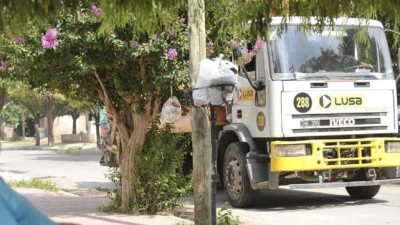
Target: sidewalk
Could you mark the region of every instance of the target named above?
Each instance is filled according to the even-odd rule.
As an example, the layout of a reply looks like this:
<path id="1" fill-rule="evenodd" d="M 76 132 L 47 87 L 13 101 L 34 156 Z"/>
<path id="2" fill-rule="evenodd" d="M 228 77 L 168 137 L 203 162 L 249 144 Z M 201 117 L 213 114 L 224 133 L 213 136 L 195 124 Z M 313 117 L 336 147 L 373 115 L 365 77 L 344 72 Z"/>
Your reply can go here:
<path id="1" fill-rule="evenodd" d="M 72 196 L 61 194 L 57 194 L 35 189 L 22 189 L 18 188 L 17 191 L 26 197 L 39 209 L 47 215 L 54 221 L 58 223 L 64 222 L 73 223 L 84 225 L 152 225 L 188 225 L 192 224 L 192 221 L 186 220 L 170 215 L 165 216 L 161 215 L 137 215 L 115 214 L 109 214 L 99 211 L 98 208 L 106 204 L 108 200 L 103 197 L 93 196 L 87 196 L 83 197 L 77 196 Z"/>
<path id="2" fill-rule="evenodd" d="M 54 221 L 58 223 L 64 222 L 73 223 L 84 225 L 115 225 L 119 224 L 126 225 L 156 225 L 160 224 L 173 225 L 189 225 L 194 223 L 192 221 L 183 219 L 172 215 L 137 215 L 115 214 L 108 214 L 100 211 L 99 208 L 108 204 L 108 200 L 104 191 L 98 191 L 88 190 L 86 194 L 78 195 L 65 192 L 54 193 L 36 189 L 16 188 L 17 191 L 26 197 L 39 209 L 47 215 Z M 64 144 L 58 143 L 51 147 L 47 147 L 47 141 L 41 141 L 41 146 L 35 146 L 29 143 L 23 144 L 17 142 L 13 143 L 7 142 L 1 142 L 1 150 L 33 150 L 54 151 L 58 154 L 71 154 L 79 156 L 97 158 L 100 154 L 95 143 L 84 143 Z M 9 179 L 17 178 L 19 176 L 18 171 L 12 171 L 8 178 Z M 1 171 L 1 162 L 0 169 Z"/>

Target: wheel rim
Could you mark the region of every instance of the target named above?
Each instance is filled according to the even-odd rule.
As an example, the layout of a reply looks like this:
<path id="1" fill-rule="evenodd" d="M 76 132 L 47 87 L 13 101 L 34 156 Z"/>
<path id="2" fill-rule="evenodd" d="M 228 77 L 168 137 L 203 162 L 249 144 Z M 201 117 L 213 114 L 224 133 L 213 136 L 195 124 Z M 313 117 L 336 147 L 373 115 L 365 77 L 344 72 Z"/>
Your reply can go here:
<path id="1" fill-rule="evenodd" d="M 231 195 L 237 199 L 242 189 L 242 172 L 240 166 L 240 164 L 238 160 L 234 158 L 228 163 L 227 164 L 225 172 L 226 185 L 227 187 L 226 188 Z"/>

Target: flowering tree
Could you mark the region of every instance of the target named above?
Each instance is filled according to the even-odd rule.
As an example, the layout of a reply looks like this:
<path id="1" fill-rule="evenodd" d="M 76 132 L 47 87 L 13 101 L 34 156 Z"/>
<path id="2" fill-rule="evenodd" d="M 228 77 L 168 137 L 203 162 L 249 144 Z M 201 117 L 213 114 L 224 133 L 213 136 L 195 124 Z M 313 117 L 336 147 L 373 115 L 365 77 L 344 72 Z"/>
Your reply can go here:
<path id="1" fill-rule="evenodd" d="M 126 210 L 136 202 L 136 188 L 132 182 L 135 171 L 139 163 L 136 156 L 140 152 L 145 141 L 146 134 L 151 123 L 159 114 L 161 103 L 169 97 L 171 86 L 177 96 L 184 94 L 177 87 L 188 82 L 188 48 L 186 32 L 186 25 L 174 11 L 162 14 L 162 20 L 169 21 L 164 27 L 154 34 L 143 33 L 133 38 L 132 33 L 135 26 L 131 23 L 104 36 L 98 36 L 97 31 L 101 23 L 101 10 L 94 5 L 89 8 L 81 8 L 75 16 L 67 12 L 62 12 L 50 20 L 51 24 L 35 24 L 26 33 L 18 38 L 9 38 L 6 43 L 10 46 L 16 78 L 26 81 L 31 85 L 46 90 L 50 89 L 57 90 L 71 98 L 77 98 L 103 102 L 113 118 L 113 123 L 118 131 L 121 146 L 120 169 L 121 173 L 122 197 L 121 208 Z"/>
<path id="2" fill-rule="evenodd" d="M 24 35 L 8 39 L 8 44 L 12 50 L 12 58 L 16 76 L 34 86 L 47 90 L 57 90 L 71 97 L 93 100 L 99 100 L 103 102 L 114 119 L 114 123 L 119 133 L 122 150 L 120 165 L 122 180 L 122 196 L 121 209 L 127 209 L 136 203 L 136 188 L 131 182 L 138 164 L 135 157 L 141 150 L 144 143 L 147 130 L 152 121 L 159 113 L 161 103 L 169 97 L 171 85 L 175 94 L 179 96 L 178 86 L 188 83 L 188 45 L 186 23 L 186 19 L 178 14 L 174 10 L 160 14 L 160 19 L 165 25 L 154 34 L 142 33 L 132 37 L 132 33 L 135 29 L 135 24 L 129 22 L 125 27 L 115 29 L 104 36 L 97 36 L 98 29 L 102 24 L 102 11 L 95 4 L 88 8 L 79 10 L 75 16 L 65 11 L 52 18 L 50 24 L 34 24 Z M 226 45 L 228 40 L 220 39 L 213 42 L 209 41 L 209 52 L 212 57 L 222 52 L 228 53 L 232 45 Z M 214 25 L 215 30 L 209 30 L 214 34 L 218 26 Z"/>
<path id="3" fill-rule="evenodd" d="M 385 16 L 390 23 L 388 29 L 396 30 L 400 30 L 400 16 L 397 12 L 400 7 L 397 0 L 375 1 L 364 1 L 360 0 L 346 1 L 315 0 L 309 1 L 288 0 L 282 1 L 259 0 L 254 2 L 231 0 L 221 0 L 206 3 L 206 8 L 212 8 L 220 10 L 220 15 L 225 15 L 224 18 L 218 18 L 208 14 L 208 19 L 225 20 L 225 26 L 219 27 L 218 32 L 220 36 L 224 36 L 228 33 L 232 33 L 232 27 L 237 31 L 241 31 L 248 21 L 250 21 L 250 30 L 253 35 L 264 34 L 271 15 L 284 16 L 291 16 L 300 15 L 306 18 L 313 16 L 321 18 L 319 22 L 324 23 L 324 17 L 333 18 L 345 15 L 362 18 L 375 18 Z M 103 22 L 101 28 L 102 32 L 107 33 L 117 27 L 122 27 L 134 18 L 137 23 L 137 31 L 153 32 L 161 25 L 158 15 L 161 11 L 171 9 L 176 9 L 177 6 L 184 7 L 187 1 L 181 0 L 165 0 L 156 2 L 145 0 L 132 0 L 128 1 L 110 0 L 95 1 L 89 0 L 61 1 L 63 0 L 31 1 L 10 0 L 8 1 L 0 1 L 0 7 L 2 10 L 2 15 L 0 18 L 0 29 L 5 30 L 10 29 L 17 32 L 21 32 L 27 27 L 31 26 L 31 21 L 42 21 L 47 19 L 61 10 L 66 10 L 73 12 L 83 7 L 90 8 L 97 17 L 102 17 Z M 94 2 L 101 2 L 101 7 L 92 4 Z M 394 36 L 397 44 L 400 39 L 398 36 Z"/>

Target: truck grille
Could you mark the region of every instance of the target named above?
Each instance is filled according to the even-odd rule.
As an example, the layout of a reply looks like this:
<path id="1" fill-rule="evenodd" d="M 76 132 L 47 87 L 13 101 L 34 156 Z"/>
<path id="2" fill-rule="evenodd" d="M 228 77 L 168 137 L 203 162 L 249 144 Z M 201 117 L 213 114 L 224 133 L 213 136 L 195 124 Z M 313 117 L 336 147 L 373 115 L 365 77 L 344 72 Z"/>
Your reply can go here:
<path id="1" fill-rule="evenodd" d="M 379 147 L 371 141 L 363 140 L 361 141 L 348 141 L 344 142 L 338 141 L 327 141 L 323 143 L 324 147 L 322 148 L 323 156 L 323 162 L 328 166 L 354 165 L 355 164 L 371 164 L 379 159 L 373 155 Z"/>

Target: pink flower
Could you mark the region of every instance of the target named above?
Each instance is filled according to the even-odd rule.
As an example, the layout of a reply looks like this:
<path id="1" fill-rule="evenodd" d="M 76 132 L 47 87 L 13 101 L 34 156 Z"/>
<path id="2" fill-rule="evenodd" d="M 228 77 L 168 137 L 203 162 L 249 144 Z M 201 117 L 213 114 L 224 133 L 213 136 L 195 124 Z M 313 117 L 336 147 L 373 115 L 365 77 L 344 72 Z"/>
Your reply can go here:
<path id="1" fill-rule="evenodd" d="M 8 67 L 8 62 L 6 61 L 0 61 L 0 72 L 4 72 L 9 71 L 7 72 L 12 73 L 14 71 L 14 67 Z"/>
<path id="2" fill-rule="evenodd" d="M 214 45 L 212 41 L 210 41 L 206 44 L 208 46 L 206 47 L 212 49 Z"/>
<path id="3" fill-rule="evenodd" d="M 177 50 L 174 48 L 170 48 L 168 51 L 167 55 L 168 59 L 172 61 L 172 60 L 176 60 L 178 55 Z"/>
<path id="4" fill-rule="evenodd" d="M 157 35 L 153 34 L 151 37 L 151 38 L 153 41 L 157 40 Z"/>
<path id="5" fill-rule="evenodd" d="M 244 65 L 246 65 L 251 62 L 251 61 L 254 57 L 256 54 L 256 52 L 255 51 L 251 51 L 247 53 L 244 55 Z"/>
<path id="6" fill-rule="evenodd" d="M 101 13 L 101 9 L 94 5 L 92 5 L 92 13 L 94 13 L 96 17 L 100 17 Z"/>
<path id="7" fill-rule="evenodd" d="M 42 47 L 46 49 L 49 49 L 54 48 L 59 45 L 58 41 L 56 40 L 57 38 L 57 29 L 55 28 L 51 28 L 53 29 L 48 30 L 46 34 L 42 36 Z"/>
<path id="8" fill-rule="evenodd" d="M 184 17 L 180 18 L 180 22 L 183 23 L 187 22 L 186 21 L 186 19 L 187 18 Z"/>
<path id="9" fill-rule="evenodd" d="M 139 46 L 139 45 L 138 41 L 132 41 L 131 43 L 131 47 L 135 48 Z"/>
<path id="10" fill-rule="evenodd" d="M 214 43 L 211 41 L 210 41 L 206 43 L 206 49 L 207 53 L 212 53 L 213 51 Z"/>
<path id="11" fill-rule="evenodd" d="M 5 61 L 1 61 L 0 64 L 0 72 L 2 72 L 7 69 L 8 65 L 9 64 Z"/>
<path id="12" fill-rule="evenodd" d="M 257 50 L 255 51 L 260 50 L 264 48 L 264 42 L 261 40 L 257 40 L 255 44 L 254 45 L 254 49 Z"/>

